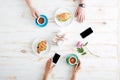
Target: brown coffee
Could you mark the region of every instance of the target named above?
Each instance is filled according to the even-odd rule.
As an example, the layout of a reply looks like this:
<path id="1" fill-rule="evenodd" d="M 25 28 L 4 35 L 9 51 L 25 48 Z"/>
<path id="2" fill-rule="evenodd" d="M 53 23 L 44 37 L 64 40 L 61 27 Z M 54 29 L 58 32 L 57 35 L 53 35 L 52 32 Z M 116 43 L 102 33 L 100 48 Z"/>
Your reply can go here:
<path id="1" fill-rule="evenodd" d="M 41 24 L 45 23 L 44 22 L 44 19 L 43 18 L 39 18 L 38 22 Z"/>
<path id="2" fill-rule="evenodd" d="M 70 58 L 70 63 L 74 64 L 76 61 L 77 60 L 73 57 Z"/>

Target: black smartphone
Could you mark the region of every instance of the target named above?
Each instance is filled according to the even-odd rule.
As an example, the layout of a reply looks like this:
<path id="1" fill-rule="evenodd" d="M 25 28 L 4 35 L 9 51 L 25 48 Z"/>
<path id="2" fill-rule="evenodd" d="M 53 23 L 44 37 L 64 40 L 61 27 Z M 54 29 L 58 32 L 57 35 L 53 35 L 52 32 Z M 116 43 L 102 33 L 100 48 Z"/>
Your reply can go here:
<path id="1" fill-rule="evenodd" d="M 81 33 L 80 34 L 82 38 L 84 38 L 91 34 L 92 32 L 93 34 L 93 29 L 92 31 L 91 27 L 90 27 Z"/>
<path id="2" fill-rule="evenodd" d="M 60 55 L 56 53 L 55 54 L 53 58 L 53 63 L 55 63 L 55 65 L 58 61 L 60 57 Z"/>

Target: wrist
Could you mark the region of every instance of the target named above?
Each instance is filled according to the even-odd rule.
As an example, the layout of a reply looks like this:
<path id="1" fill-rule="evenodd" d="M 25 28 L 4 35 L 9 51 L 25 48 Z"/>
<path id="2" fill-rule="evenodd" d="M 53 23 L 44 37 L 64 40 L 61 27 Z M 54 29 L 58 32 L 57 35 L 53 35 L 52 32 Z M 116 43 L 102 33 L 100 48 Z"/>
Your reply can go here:
<path id="1" fill-rule="evenodd" d="M 77 73 L 75 72 L 71 75 L 75 77 Z"/>
<path id="2" fill-rule="evenodd" d="M 85 3 L 81 3 L 77 5 L 79 6 L 77 7 L 84 8 L 86 7 Z"/>
<path id="3" fill-rule="evenodd" d="M 71 80 L 76 80 L 76 76 L 77 75 L 73 74 Z"/>
<path id="4" fill-rule="evenodd" d="M 45 73 L 43 79 L 43 80 L 47 80 L 48 76 L 48 73 Z"/>
<path id="5" fill-rule="evenodd" d="M 47 76 L 48 76 L 49 73 L 47 72 L 46 71 L 44 75 Z"/>
<path id="6" fill-rule="evenodd" d="M 30 10 L 34 9 L 34 7 L 33 6 L 29 6 Z"/>

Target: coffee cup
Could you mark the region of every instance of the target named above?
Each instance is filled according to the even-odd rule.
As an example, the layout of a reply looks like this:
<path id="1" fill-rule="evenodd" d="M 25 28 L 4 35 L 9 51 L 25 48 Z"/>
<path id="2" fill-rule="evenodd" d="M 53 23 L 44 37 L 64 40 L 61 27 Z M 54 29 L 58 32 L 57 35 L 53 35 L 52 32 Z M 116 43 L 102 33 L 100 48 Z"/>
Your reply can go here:
<path id="1" fill-rule="evenodd" d="M 77 60 L 75 56 L 71 56 L 69 59 L 69 63 L 70 65 L 74 65 L 77 64 Z"/>
<path id="2" fill-rule="evenodd" d="M 48 23 L 48 19 L 46 15 L 40 15 L 39 17 L 35 19 L 35 22 L 38 27 L 45 27 Z"/>
<path id="3" fill-rule="evenodd" d="M 38 17 L 37 19 L 37 23 L 40 25 L 44 24 L 45 22 L 45 21 L 44 17 Z"/>
<path id="4" fill-rule="evenodd" d="M 67 54 L 66 62 L 70 65 L 76 65 L 78 63 L 78 59 L 77 55 L 73 54 L 69 54 L 68 56 Z"/>

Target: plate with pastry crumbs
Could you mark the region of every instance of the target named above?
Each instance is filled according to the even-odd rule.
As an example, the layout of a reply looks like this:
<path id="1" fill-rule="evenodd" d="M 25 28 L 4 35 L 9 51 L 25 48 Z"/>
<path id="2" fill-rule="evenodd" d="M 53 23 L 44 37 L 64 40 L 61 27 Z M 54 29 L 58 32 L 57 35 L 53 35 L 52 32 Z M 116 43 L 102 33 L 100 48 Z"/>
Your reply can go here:
<path id="1" fill-rule="evenodd" d="M 73 20 L 73 16 L 72 12 L 68 9 L 64 8 L 62 8 L 58 9 L 55 13 L 55 22 L 60 26 L 64 26 L 62 27 L 67 26 L 71 24 Z"/>
<path id="2" fill-rule="evenodd" d="M 35 39 L 32 45 L 32 49 L 35 54 L 40 55 L 49 53 L 50 49 L 50 43 L 47 41 L 49 40 L 38 38 L 36 39 Z"/>

